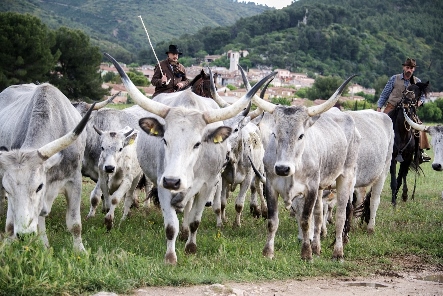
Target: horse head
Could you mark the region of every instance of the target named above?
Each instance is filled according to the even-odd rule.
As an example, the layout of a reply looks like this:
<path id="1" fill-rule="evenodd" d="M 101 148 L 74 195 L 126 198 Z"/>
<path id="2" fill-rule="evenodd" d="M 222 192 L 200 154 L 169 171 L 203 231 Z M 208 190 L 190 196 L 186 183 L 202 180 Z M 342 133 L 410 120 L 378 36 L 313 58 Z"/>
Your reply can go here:
<path id="1" fill-rule="evenodd" d="M 203 69 L 202 69 L 200 73 L 191 81 L 189 85 L 191 86 L 192 91 L 198 95 L 205 97 L 212 98 L 210 90 L 210 75 L 205 73 Z"/>

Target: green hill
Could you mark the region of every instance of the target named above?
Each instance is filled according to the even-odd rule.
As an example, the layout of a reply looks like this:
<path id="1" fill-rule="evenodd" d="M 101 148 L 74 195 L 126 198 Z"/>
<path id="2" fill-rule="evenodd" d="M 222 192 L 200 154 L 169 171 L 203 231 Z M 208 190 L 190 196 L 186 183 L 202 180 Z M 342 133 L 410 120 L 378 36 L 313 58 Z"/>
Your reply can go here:
<path id="1" fill-rule="evenodd" d="M 31 14 L 38 17 L 51 28 L 57 28 L 61 26 L 82 30 L 91 37 L 91 40 L 103 50 L 112 53 L 115 57 L 128 62 L 135 58 L 138 52 L 144 48 L 149 48 L 148 40 L 138 15 L 142 16 L 153 43 L 178 37 L 184 34 L 192 34 L 205 27 L 226 26 L 231 25 L 238 19 L 258 14 L 270 8 L 252 3 L 240 3 L 230 0 L 124 0 L 120 1 L 86 0 L 3 0 L 0 7 L 0 11 L 8 11 Z"/>

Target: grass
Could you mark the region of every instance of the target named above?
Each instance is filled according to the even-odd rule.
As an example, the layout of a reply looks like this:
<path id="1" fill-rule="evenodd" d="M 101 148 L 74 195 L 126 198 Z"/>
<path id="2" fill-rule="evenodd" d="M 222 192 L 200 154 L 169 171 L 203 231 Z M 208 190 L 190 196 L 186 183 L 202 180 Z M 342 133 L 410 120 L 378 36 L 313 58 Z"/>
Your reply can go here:
<path id="1" fill-rule="evenodd" d="M 117 293 L 128 293 L 135 288 L 149 285 L 160 286 L 184 286 L 198 284 L 222 283 L 226 281 L 239 281 L 255 282 L 263 280 L 304 278 L 318 276 L 328 277 L 363 276 L 373 273 L 396 272 L 404 268 L 398 262 L 401 258 L 407 260 L 413 256 L 420 264 L 443 265 L 443 225 L 442 174 L 432 170 L 429 162 L 423 165 L 425 176 L 418 177 L 415 201 L 402 202 L 400 197 L 395 211 L 390 204 L 389 176 L 386 181 L 377 217 L 376 233 L 370 237 L 356 221 L 351 232 L 350 241 L 345 248 L 345 261 L 341 263 L 331 260 L 334 229 L 329 224 L 328 235 L 322 242 L 322 254 L 311 262 L 300 260 L 300 245 L 297 239 L 297 229 L 295 221 L 281 205 L 280 210 L 280 225 L 275 242 L 275 258 L 271 260 L 263 257 L 261 253 L 266 239 L 266 220 L 253 218 L 247 211 L 244 215 L 241 228 L 232 228 L 235 215 L 232 196 L 227 207 L 229 222 L 222 230 L 216 229 L 215 218 L 211 208 L 206 208 L 197 236 L 198 251 L 196 255 L 184 255 L 184 241 L 177 241 L 178 266 L 164 265 L 165 237 L 161 212 L 155 208 L 148 209 L 142 208 L 132 210 L 132 215 L 118 227 L 106 232 L 104 224 L 104 215 L 99 210 L 94 218 L 83 222 L 83 241 L 87 251 L 85 255 L 72 252 L 72 236 L 66 231 L 65 220 L 66 201 L 62 196 L 57 199 L 46 222 L 51 248 L 45 249 L 35 237 L 28 237 L 24 240 L 0 244 L 0 295 L 88 295 L 100 291 L 111 291 Z M 89 210 L 89 195 L 94 183 L 84 178 L 81 212 L 85 218 Z M 411 193 L 415 176 L 411 172 L 408 177 Z M 117 223 L 122 214 L 120 206 L 116 212 Z M 0 230 L 5 228 L 4 216 L 0 223 Z"/>

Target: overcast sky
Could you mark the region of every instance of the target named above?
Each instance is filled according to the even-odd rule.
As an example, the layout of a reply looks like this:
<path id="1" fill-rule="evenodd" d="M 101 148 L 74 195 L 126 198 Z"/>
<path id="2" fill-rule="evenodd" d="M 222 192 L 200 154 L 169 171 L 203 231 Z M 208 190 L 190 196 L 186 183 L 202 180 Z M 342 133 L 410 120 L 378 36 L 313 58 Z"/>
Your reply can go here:
<path id="1" fill-rule="evenodd" d="M 278 9 L 280 9 L 289 5 L 292 3 L 292 0 L 252 0 L 250 1 L 257 3 L 255 4 L 260 4 L 269 6 L 270 7 L 274 7 Z M 248 2 L 247 0 L 246 2 Z"/>

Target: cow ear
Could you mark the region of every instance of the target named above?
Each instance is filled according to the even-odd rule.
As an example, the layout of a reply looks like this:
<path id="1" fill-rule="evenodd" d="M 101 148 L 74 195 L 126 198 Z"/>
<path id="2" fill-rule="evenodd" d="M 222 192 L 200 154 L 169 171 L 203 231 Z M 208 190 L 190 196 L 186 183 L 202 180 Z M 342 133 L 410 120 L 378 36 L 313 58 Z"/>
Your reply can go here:
<path id="1" fill-rule="evenodd" d="M 222 126 L 215 129 L 210 130 L 208 131 L 204 140 L 206 142 L 212 143 L 219 144 L 226 140 L 231 134 L 232 130 L 233 129 L 227 126 Z"/>
<path id="2" fill-rule="evenodd" d="M 59 152 L 58 152 L 46 160 L 45 160 L 43 165 L 45 170 L 46 171 L 47 171 L 54 166 L 59 164 L 61 161 L 63 157 L 61 153 Z"/>
<path id="3" fill-rule="evenodd" d="M 124 145 L 124 147 L 128 145 L 130 145 L 134 144 L 138 134 L 136 131 L 134 132 L 125 138 Z"/>
<path id="4" fill-rule="evenodd" d="M 139 125 L 143 131 L 145 131 L 148 135 L 160 137 L 163 137 L 164 133 L 164 126 L 157 119 L 153 118 L 141 118 L 139 121 Z"/>

